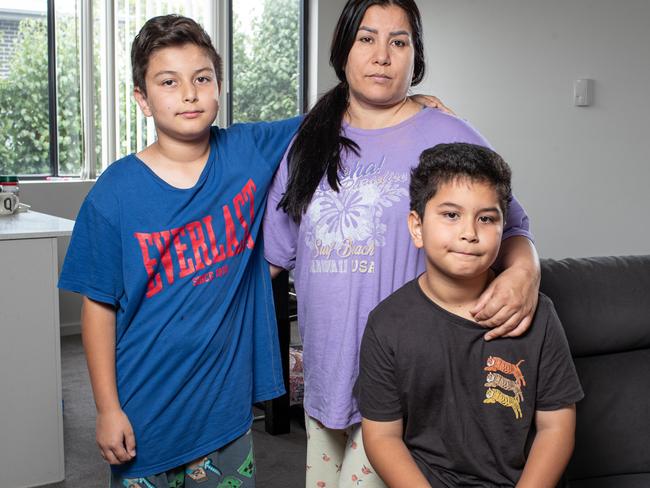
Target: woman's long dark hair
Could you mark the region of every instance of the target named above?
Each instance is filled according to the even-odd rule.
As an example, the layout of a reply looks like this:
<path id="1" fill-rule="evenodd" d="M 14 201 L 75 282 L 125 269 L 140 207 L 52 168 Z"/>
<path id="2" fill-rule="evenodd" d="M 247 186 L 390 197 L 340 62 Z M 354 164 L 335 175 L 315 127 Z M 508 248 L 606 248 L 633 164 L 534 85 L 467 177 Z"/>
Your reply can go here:
<path id="1" fill-rule="evenodd" d="M 421 81 L 424 75 L 425 67 L 421 20 L 419 9 L 413 0 L 348 0 L 340 16 L 334 32 L 331 47 L 330 62 L 340 80 L 339 84 L 322 96 L 307 115 L 301 124 L 288 155 L 288 168 L 289 174 L 287 188 L 278 206 L 298 223 L 307 209 L 318 186 L 325 175 L 330 186 L 335 191 L 339 190 L 339 172 L 341 168 L 341 156 L 344 151 L 351 151 L 359 156 L 359 147 L 355 142 L 341 134 L 342 121 L 348 106 L 348 85 L 345 75 L 345 68 L 349 53 L 355 41 L 360 24 L 368 8 L 375 5 L 383 7 L 393 5 L 402 8 L 408 17 L 412 32 L 412 40 L 414 48 L 414 71 L 411 85 L 415 85 Z"/>

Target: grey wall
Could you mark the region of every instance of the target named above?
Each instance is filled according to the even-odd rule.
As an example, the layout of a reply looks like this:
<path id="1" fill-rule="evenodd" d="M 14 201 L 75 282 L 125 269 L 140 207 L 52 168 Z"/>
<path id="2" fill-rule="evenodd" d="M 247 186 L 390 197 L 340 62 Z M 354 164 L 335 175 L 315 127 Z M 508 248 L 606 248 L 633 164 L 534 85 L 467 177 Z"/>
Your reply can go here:
<path id="1" fill-rule="evenodd" d="M 650 181 L 650 49 L 650 3 L 646 0 L 545 0 L 418 0 L 423 18 L 428 75 L 414 92 L 436 94 L 487 137 L 513 168 L 515 192 L 529 213 L 540 256 L 552 258 L 650 253 L 650 228 L 646 216 L 650 200 L 646 187 Z M 310 55 L 310 103 L 337 81 L 328 63 L 331 34 L 345 0 L 310 0 L 311 12 L 318 12 L 319 18 L 313 19 Z M 573 81 L 580 78 L 594 79 L 593 106 L 576 108 L 573 104 Z"/>
<path id="2" fill-rule="evenodd" d="M 329 65 L 329 52 L 333 31 L 339 16 L 345 4 L 345 0 L 308 0 L 309 19 L 308 30 L 308 46 L 308 99 L 309 105 L 313 106 L 319 96 L 334 86 L 338 80 L 333 70 Z"/>
<path id="3" fill-rule="evenodd" d="M 424 20 L 428 76 L 417 90 L 438 95 L 484 134 L 513 167 L 516 193 L 530 215 L 538 249 L 543 257 L 556 257 L 650 253 L 650 227 L 648 223 L 650 166 L 650 3 L 646 0 L 544 0 L 419 0 Z M 589 107 L 574 107 L 572 101 L 573 79 L 594 78 L 594 105 Z"/>
<path id="4" fill-rule="evenodd" d="M 20 182 L 20 197 L 22 201 L 30 205 L 32 210 L 74 220 L 84 198 L 92 186 L 93 182 L 61 181 L 63 182 Z M 77 295 L 69 292 L 61 291 L 59 304 L 61 331 L 62 335 L 74 334 L 80 332 L 80 320 L 81 298 Z M 70 238 L 58 238 L 59 270 L 63 262 Z"/>

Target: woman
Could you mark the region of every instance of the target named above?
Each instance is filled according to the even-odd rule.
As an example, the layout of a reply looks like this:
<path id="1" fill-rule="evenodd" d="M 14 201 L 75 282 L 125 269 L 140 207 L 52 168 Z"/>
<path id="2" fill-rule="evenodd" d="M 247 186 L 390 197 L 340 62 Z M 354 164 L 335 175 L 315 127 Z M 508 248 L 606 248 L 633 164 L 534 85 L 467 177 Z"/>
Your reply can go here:
<path id="1" fill-rule="evenodd" d="M 420 14 L 413 0 L 349 0 L 340 16 L 333 38 L 330 60 L 341 82 L 319 100 L 303 122 L 294 142 L 279 169 L 270 192 L 264 231 L 266 257 L 274 268 L 294 269 L 303 352 L 307 438 L 307 487 L 384 486 L 363 453 L 359 424 L 360 417 L 352 390 L 358 371 L 359 346 L 369 311 L 385 297 L 424 270 L 423 255 L 411 244 L 407 229 L 409 173 L 422 150 L 443 142 L 463 141 L 487 145 L 486 141 L 466 123 L 440 111 L 422 107 L 407 96 L 409 87 L 421 81 L 425 71 Z M 521 334 L 529 325 L 536 303 L 539 280 L 539 266 L 536 252 L 529 239 L 528 220 L 520 204 L 512 200 L 501 253 L 502 271 L 474 307 L 477 324 L 492 328 L 485 338 Z"/>

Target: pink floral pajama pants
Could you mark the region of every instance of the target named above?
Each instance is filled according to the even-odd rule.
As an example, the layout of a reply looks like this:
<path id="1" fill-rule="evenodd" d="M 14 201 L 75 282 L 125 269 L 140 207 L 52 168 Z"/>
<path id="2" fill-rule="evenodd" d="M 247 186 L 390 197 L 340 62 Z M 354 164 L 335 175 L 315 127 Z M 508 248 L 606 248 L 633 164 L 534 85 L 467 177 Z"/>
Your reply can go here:
<path id="1" fill-rule="evenodd" d="M 364 451 L 360 424 L 356 424 L 346 429 L 330 429 L 324 426 L 317 420 L 305 414 L 305 422 L 307 437 L 306 488 L 387 488 L 370 464 Z"/>

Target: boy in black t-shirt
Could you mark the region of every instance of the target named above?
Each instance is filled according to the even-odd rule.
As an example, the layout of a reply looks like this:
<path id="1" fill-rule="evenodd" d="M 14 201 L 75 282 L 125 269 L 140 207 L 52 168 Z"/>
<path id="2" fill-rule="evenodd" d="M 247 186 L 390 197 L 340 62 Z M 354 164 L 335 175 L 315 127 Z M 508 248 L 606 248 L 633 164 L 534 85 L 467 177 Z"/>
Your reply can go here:
<path id="1" fill-rule="evenodd" d="M 561 325 L 550 300 L 541 294 L 532 326 L 525 335 L 486 342 L 469 312 L 494 276 L 491 268 L 498 255 L 505 216 L 511 195 L 510 170 L 501 157 L 486 147 L 457 143 L 439 145 L 422 153 L 419 166 L 413 170 L 410 187 L 411 207 L 408 224 L 414 244 L 425 251 L 427 271 L 382 301 L 370 315 L 361 346 L 360 372 L 357 387 L 365 448 L 372 465 L 390 487 L 487 486 L 554 487 L 565 469 L 574 447 L 575 404 L 583 395 Z"/>

